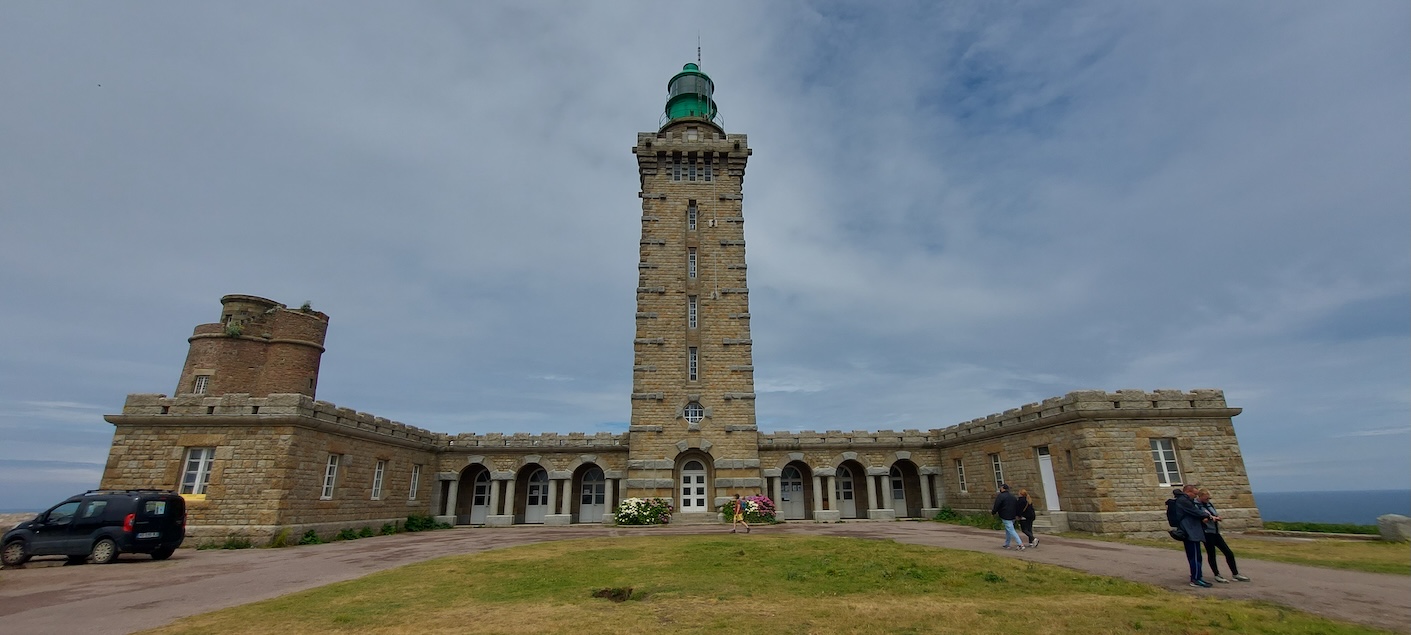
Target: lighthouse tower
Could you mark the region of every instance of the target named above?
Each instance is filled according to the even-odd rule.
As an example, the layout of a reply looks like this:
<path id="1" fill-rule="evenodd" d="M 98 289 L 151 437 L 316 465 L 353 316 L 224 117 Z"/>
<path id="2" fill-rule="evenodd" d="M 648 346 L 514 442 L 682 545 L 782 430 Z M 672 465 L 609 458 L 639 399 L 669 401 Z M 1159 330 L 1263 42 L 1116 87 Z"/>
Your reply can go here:
<path id="1" fill-rule="evenodd" d="M 656 496 L 671 498 L 682 521 L 700 513 L 712 517 L 717 507 L 735 494 L 761 493 L 742 202 L 742 183 L 750 151 L 745 134 L 726 134 L 719 121 L 711 79 L 694 64 L 688 64 L 668 82 L 669 96 L 659 131 L 640 133 L 633 151 L 638 161 L 642 204 L 642 223 L 637 296 L 627 496 Z"/>

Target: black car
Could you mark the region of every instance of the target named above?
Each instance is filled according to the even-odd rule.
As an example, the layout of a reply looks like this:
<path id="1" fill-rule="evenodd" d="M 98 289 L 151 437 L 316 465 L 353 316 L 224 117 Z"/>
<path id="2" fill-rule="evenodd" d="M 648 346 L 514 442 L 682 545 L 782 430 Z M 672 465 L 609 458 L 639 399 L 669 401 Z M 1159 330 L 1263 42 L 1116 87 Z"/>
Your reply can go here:
<path id="1" fill-rule="evenodd" d="M 6 532 L 0 540 L 0 562 L 7 566 L 18 566 L 34 556 L 53 555 L 67 556 L 71 562 L 80 563 L 91 558 L 95 564 L 111 563 L 121 553 L 147 553 L 157 560 L 169 558 L 184 540 L 186 520 L 185 500 L 175 492 L 160 490 L 91 490 L 86 493 L 74 496 Z"/>

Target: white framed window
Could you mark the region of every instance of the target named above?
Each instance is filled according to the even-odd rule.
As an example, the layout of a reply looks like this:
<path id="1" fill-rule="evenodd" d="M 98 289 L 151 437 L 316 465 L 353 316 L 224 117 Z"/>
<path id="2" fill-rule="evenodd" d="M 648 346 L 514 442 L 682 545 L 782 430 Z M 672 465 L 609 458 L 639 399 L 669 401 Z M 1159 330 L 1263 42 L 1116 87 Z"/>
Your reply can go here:
<path id="1" fill-rule="evenodd" d="M 955 459 L 954 461 L 957 474 L 959 489 L 962 492 L 968 492 L 968 489 L 963 461 L 960 459 Z"/>
<path id="2" fill-rule="evenodd" d="M 194 379 L 192 392 L 195 394 L 205 394 L 208 387 L 210 376 L 208 375 L 197 375 Z"/>
<path id="3" fill-rule="evenodd" d="M 697 263 L 698 263 L 696 248 L 688 248 L 688 278 L 693 279 L 697 279 L 698 269 Z"/>
<path id="4" fill-rule="evenodd" d="M 697 402 L 691 402 L 683 410 L 684 417 L 688 422 L 693 424 L 698 423 L 703 419 L 704 413 L 704 408 Z"/>
<path id="5" fill-rule="evenodd" d="M 324 480 L 320 497 L 321 500 L 329 500 L 333 498 L 341 456 L 336 454 L 330 454 L 327 461 Z"/>
<path id="6" fill-rule="evenodd" d="M 713 167 L 711 154 L 707 154 L 705 158 L 705 162 L 703 170 L 703 180 L 708 182 L 713 181 Z"/>
<path id="7" fill-rule="evenodd" d="M 694 329 L 698 328 L 698 300 L 697 296 L 688 296 L 688 329 Z"/>
<path id="8" fill-rule="evenodd" d="M 677 154 L 673 159 L 672 164 L 672 181 L 682 181 L 682 158 Z"/>
<path id="9" fill-rule="evenodd" d="M 412 467 L 409 489 L 408 500 L 416 500 L 419 486 L 420 475 L 422 466 L 418 464 Z"/>
<path id="10" fill-rule="evenodd" d="M 380 460 L 376 463 L 373 479 L 371 500 L 380 500 L 382 497 L 383 484 L 387 462 L 384 460 Z"/>
<path id="11" fill-rule="evenodd" d="M 699 368 L 698 351 L 698 347 L 688 347 L 688 381 L 698 381 L 698 372 Z"/>
<path id="12" fill-rule="evenodd" d="M 1159 483 L 1163 487 L 1183 484 L 1174 449 L 1174 439 L 1168 438 L 1154 438 L 1149 441 Z"/>
<path id="13" fill-rule="evenodd" d="M 1004 483 L 1002 463 L 1001 462 L 998 454 L 990 454 L 989 456 L 991 461 L 995 482 L 995 490 L 998 491 L 1000 485 Z"/>
<path id="14" fill-rule="evenodd" d="M 697 230 L 698 212 L 698 208 L 695 200 L 690 200 L 688 206 L 687 212 L 688 230 Z"/>
<path id="15" fill-rule="evenodd" d="M 690 161 L 688 164 L 688 175 L 689 181 L 693 182 L 697 180 L 697 165 L 695 161 Z"/>
<path id="16" fill-rule="evenodd" d="M 179 494 L 205 495 L 208 483 L 214 456 L 214 448 L 193 448 L 187 449 L 184 465 L 184 469 Z"/>

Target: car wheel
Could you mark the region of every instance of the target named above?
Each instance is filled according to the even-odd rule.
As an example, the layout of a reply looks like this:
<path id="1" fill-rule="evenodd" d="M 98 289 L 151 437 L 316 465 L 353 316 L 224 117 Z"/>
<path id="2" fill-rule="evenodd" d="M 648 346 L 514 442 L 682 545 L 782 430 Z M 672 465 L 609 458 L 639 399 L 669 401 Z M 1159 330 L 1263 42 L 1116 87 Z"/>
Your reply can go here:
<path id="1" fill-rule="evenodd" d="M 108 538 L 103 538 L 94 544 L 90 556 L 95 564 L 108 564 L 115 560 L 118 554 L 118 549 L 114 541 Z"/>
<path id="2" fill-rule="evenodd" d="M 4 545 L 3 549 L 0 549 L 0 561 L 6 566 L 18 566 L 23 564 L 30 559 L 30 554 L 26 543 L 22 540 L 15 540 Z"/>
<path id="3" fill-rule="evenodd" d="M 169 558 L 174 552 L 176 548 L 161 548 L 152 552 L 151 556 L 153 560 L 164 560 Z"/>

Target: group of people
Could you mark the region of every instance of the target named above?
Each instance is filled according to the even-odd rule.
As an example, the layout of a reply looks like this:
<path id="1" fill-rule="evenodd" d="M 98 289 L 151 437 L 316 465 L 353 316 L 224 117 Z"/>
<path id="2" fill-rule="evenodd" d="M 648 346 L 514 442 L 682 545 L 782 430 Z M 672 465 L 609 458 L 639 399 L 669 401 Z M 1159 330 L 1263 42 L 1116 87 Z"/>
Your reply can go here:
<path id="1" fill-rule="evenodd" d="M 1216 558 L 1216 549 L 1223 553 L 1234 580 L 1245 582 L 1250 579 L 1239 573 L 1234 554 L 1220 533 L 1219 526 L 1221 519 L 1215 507 L 1210 501 L 1211 495 L 1209 491 L 1193 485 L 1186 485 L 1173 491 L 1173 497 L 1166 502 L 1168 523 L 1171 527 L 1180 529 L 1190 572 L 1190 586 L 1207 588 L 1214 586 L 1204 579 L 1202 568 L 1202 546 L 1208 554 L 1209 565 L 1215 581 L 1219 583 L 1227 583 L 1231 581 L 1220 574 Z"/>
<path id="2" fill-rule="evenodd" d="M 1020 550 L 1037 547 L 1039 543 L 1032 529 L 1037 513 L 1026 489 L 1021 487 L 1017 496 L 1011 493 L 1008 484 L 1000 484 L 999 491 L 993 503 L 991 513 L 1000 518 L 1005 531 L 1004 549 L 1011 549 L 1011 543 Z M 1019 524 L 1019 529 L 1028 539 L 1027 543 L 1021 539 L 1015 527 L 1016 520 Z"/>
<path id="3" fill-rule="evenodd" d="M 1215 582 L 1227 584 L 1231 580 L 1221 575 L 1216 558 L 1217 549 L 1222 553 L 1234 580 L 1246 582 L 1251 579 L 1239 573 L 1234 554 L 1220 533 L 1219 525 L 1221 518 L 1211 500 L 1211 493 L 1194 485 L 1186 485 L 1173 491 L 1173 497 L 1166 502 L 1168 524 L 1180 530 L 1190 571 L 1190 586 L 1206 588 L 1214 586 L 1204 579 L 1202 548 L 1208 553 L 1209 565 Z M 1005 534 L 1004 549 L 1016 548 L 1020 550 L 1037 547 L 1039 541 L 1031 531 L 1037 513 L 1026 489 L 1020 488 L 1017 496 L 1011 493 L 1009 484 L 1001 484 L 992 506 L 991 513 L 1001 519 Z M 1016 521 L 1028 542 L 1021 539 L 1016 528 Z"/>

